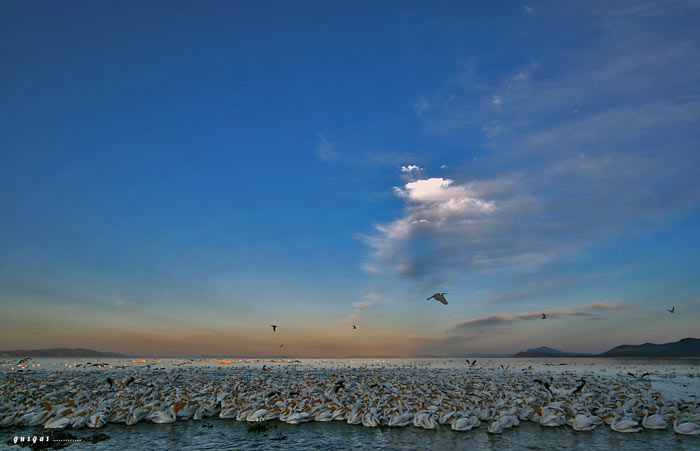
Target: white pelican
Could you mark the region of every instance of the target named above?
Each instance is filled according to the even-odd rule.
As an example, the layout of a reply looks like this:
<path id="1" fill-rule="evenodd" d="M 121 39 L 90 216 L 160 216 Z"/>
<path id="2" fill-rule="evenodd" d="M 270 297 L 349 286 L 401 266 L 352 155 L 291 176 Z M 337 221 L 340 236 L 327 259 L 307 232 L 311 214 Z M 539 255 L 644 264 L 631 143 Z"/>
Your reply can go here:
<path id="1" fill-rule="evenodd" d="M 642 422 L 642 426 L 646 429 L 665 429 L 668 425 L 666 421 L 662 415 L 655 414 L 650 416 L 648 415 L 648 411 L 644 408 L 644 416 Z"/>
<path id="2" fill-rule="evenodd" d="M 640 431 L 642 428 L 638 427 L 638 422 L 630 419 L 624 418 L 618 419 L 618 414 L 616 413 L 611 424 L 611 429 L 617 432 L 627 433 L 636 432 Z"/>
<path id="3" fill-rule="evenodd" d="M 487 432 L 493 434 L 498 434 L 502 433 L 504 426 L 504 424 L 500 421 L 500 417 L 496 418 L 491 419 Z"/>
<path id="4" fill-rule="evenodd" d="M 170 405 L 168 409 L 160 411 L 153 412 L 147 417 L 151 422 L 159 424 L 171 423 L 176 421 L 177 415 L 174 406 Z"/>
<path id="5" fill-rule="evenodd" d="M 693 422 L 685 422 L 678 425 L 678 418 L 674 419 L 673 428 L 675 433 L 686 435 L 700 435 L 700 425 Z"/>
<path id="6" fill-rule="evenodd" d="M 433 417 L 432 413 L 424 411 L 416 414 L 413 420 L 413 424 L 415 427 L 419 427 L 427 429 L 437 429 L 438 424 Z"/>
<path id="7" fill-rule="evenodd" d="M 403 427 L 408 425 L 412 423 L 414 418 L 415 414 L 411 412 L 405 412 L 401 413 L 398 413 L 392 416 L 389 421 L 389 426 L 396 427 Z"/>
<path id="8" fill-rule="evenodd" d="M 603 419 L 598 416 L 592 415 L 588 415 L 584 413 L 579 413 L 574 417 L 572 426 L 574 430 L 579 431 L 589 431 L 594 429 L 595 427 L 603 422 Z"/>

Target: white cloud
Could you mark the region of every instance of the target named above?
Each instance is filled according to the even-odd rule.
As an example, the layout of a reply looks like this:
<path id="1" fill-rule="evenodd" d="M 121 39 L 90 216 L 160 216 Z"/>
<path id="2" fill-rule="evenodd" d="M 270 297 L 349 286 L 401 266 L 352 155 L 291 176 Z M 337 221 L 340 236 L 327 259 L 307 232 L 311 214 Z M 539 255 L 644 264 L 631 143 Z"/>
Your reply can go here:
<path id="1" fill-rule="evenodd" d="M 417 165 L 409 165 L 405 166 L 401 166 L 400 170 L 405 173 L 418 172 L 424 171 L 424 169 Z"/>
<path id="2" fill-rule="evenodd" d="M 698 8 L 676 4 L 671 12 L 658 7 L 645 11 L 644 17 L 633 13 L 610 16 L 589 11 L 612 31 L 594 45 L 582 45 L 579 56 L 552 76 L 550 68 L 537 61 L 505 71 L 500 77 L 479 78 L 477 62 L 470 62 L 461 74 L 429 96 L 431 107 L 419 116 L 428 133 L 435 133 L 455 141 L 471 139 L 480 129 L 484 136 L 483 146 L 487 151 L 479 155 L 480 180 L 474 180 L 475 171 L 456 168 L 450 178 L 422 178 L 393 189 L 395 194 L 405 201 L 404 211 L 393 220 L 377 225 L 375 234 L 365 238 L 372 250 L 371 265 L 376 271 L 387 270 L 415 278 L 511 268 L 530 270 L 577 253 L 617 236 L 644 233 L 660 224 L 696 211 L 700 201 L 700 155 L 697 151 L 700 134 L 695 126 L 700 120 L 700 60 L 692 57 L 700 52 L 699 41 L 687 39 L 688 29 L 668 32 L 660 45 L 651 33 L 638 33 L 650 26 L 647 15 L 686 15 Z"/>

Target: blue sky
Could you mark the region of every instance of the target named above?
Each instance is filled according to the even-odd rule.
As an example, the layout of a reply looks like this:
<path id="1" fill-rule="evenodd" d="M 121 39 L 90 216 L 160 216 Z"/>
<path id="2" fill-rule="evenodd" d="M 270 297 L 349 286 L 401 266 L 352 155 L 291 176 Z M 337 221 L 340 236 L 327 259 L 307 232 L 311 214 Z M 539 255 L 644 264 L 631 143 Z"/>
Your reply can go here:
<path id="1" fill-rule="evenodd" d="M 461 355 L 478 352 L 512 352 L 545 344 L 574 351 L 601 351 L 618 344 L 671 341 L 695 334 L 700 312 L 700 133 L 697 126 L 700 113 L 700 7 L 694 2 L 404 2 L 205 2 L 5 3 L 0 10 L 2 64 L 0 87 L 0 307 L 10 326 L 0 331 L 0 348 L 81 347 L 161 355 L 277 355 L 281 341 L 287 354 L 300 356 Z M 435 291 L 448 291 L 449 306 L 424 300 Z M 542 310 L 550 313 L 550 321 L 533 321 Z M 665 314 L 672 304 L 682 314 Z M 281 325 L 273 336 L 268 325 Z"/>

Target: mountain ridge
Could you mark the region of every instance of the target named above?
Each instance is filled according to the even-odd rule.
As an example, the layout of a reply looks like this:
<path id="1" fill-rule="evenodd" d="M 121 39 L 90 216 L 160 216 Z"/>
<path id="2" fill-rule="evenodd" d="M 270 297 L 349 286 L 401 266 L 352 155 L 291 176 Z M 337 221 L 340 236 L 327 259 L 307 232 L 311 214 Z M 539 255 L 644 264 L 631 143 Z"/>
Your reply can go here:
<path id="1" fill-rule="evenodd" d="M 700 357 L 700 339 L 688 337 L 672 342 L 660 344 L 656 344 L 648 342 L 640 345 L 620 345 L 598 354 L 592 354 L 578 353 L 562 351 L 544 346 L 538 348 L 534 348 L 519 352 L 512 356 L 513 358 L 530 357 Z"/>

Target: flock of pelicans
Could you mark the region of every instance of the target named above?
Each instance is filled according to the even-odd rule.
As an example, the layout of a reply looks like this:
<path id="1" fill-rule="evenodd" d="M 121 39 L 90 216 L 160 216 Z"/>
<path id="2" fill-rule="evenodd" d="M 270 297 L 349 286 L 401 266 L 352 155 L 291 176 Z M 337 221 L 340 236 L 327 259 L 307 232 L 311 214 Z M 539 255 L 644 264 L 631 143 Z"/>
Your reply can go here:
<path id="1" fill-rule="evenodd" d="M 339 421 L 371 427 L 387 426 L 394 427 L 411 426 L 428 429 L 447 427 L 460 432 L 482 427 L 490 433 L 498 434 L 525 421 L 548 427 L 569 427 L 576 431 L 588 431 L 598 427 L 608 427 L 619 433 L 634 433 L 644 429 L 673 430 L 676 434 L 700 435 L 700 404 L 693 394 L 690 400 L 671 400 L 652 388 L 652 380 L 669 376 L 656 370 L 642 375 L 626 374 L 605 375 L 591 371 L 581 372 L 521 369 L 480 365 L 474 360 L 453 368 L 441 368 L 419 363 L 351 366 L 337 363 L 322 367 L 280 360 L 270 367 L 239 365 L 213 368 L 190 360 L 151 362 L 148 366 L 75 363 L 48 370 L 27 360 L 19 362 L 0 362 L 0 427 L 41 426 L 45 428 L 100 428 L 109 423 L 120 423 L 129 426 L 142 422 L 162 423 L 218 417 L 250 422 L 277 420 L 292 424 L 314 421 Z"/>

